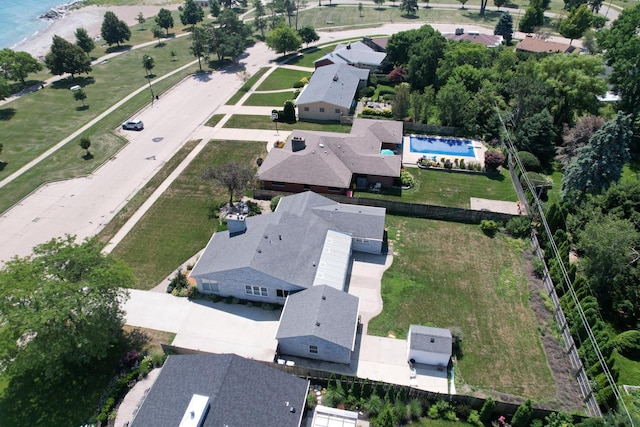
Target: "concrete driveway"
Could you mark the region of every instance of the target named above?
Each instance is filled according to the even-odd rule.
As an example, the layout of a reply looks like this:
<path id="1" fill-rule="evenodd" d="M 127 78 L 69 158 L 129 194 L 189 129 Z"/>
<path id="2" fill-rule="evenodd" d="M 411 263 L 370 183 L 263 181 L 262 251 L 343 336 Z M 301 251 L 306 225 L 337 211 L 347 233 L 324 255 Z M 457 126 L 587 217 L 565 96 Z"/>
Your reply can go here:
<path id="1" fill-rule="evenodd" d="M 280 310 L 268 311 L 258 307 L 219 303 L 213 303 L 209 301 L 190 301 L 186 298 L 175 297 L 170 294 L 136 290 L 130 290 L 130 298 L 123 306 L 126 313 L 125 323 L 129 325 L 177 333 L 172 345 L 214 353 L 234 353 L 244 357 L 266 361 L 273 361 L 277 344 L 275 337 L 281 312 Z"/>
<path id="2" fill-rule="evenodd" d="M 380 292 L 381 286 L 381 279 L 385 271 L 391 266 L 393 259 L 392 254 L 384 255 L 378 255 L 355 252 L 354 251 L 347 291 L 360 299 L 360 315 L 363 326 L 363 331 L 362 333 L 366 335 L 368 327 L 368 322 L 382 311 L 383 306 Z"/>

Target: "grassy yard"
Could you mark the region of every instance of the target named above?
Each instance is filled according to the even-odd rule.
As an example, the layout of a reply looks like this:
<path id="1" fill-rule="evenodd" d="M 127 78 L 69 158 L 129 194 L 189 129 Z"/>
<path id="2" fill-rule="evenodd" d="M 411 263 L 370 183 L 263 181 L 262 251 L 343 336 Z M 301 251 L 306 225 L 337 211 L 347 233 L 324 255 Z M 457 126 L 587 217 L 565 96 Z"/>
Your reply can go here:
<path id="1" fill-rule="evenodd" d="M 293 94 L 293 89 L 289 92 L 260 93 L 254 93 L 247 98 L 243 105 L 250 106 L 263 106 L 272 107 L 278 109 L 282 109 L 285 101 L 294 99 Z"/>
<path id="2" fill-rule="evenodd" d="M 225 123 L 224 128 L 260 129 L 275 129 L 275 126 L 270 117 L 266 115 L 262 116 L 254 115 L 232 115 L 230 119 Z M 316 131 L 349 133 L 352 126 L 329 123 L 316 123 L 299 121 L 294 124 L 278 123 L 278 130 L 288 131 L 297 130 L 305 130 Z"/>
<path id="3" fill-rule="evenodd" d="M 215 127 L 219 122 L 225 115 L 223 114 L 215 114 L 209 118 L 205 124 L 207 126 L 211 127 Z"/>
<path id="4" fill-rule="evenodd" d="M 226 103 L 226 105 L 235 105 L 248 91 L 259 79 L 261 77 L 269 70 L 269 67 L 262 68 L 252 76 L 249 79 Z"/>
<path id="5" fill-rule="evenodd" d="M 293 84 L 299 81 L 304 77 L 310 77 L 312 73 L 298 70 L 283 68 L 277 68 L 268 76 L 256 90 L 259 91 L 268 91 L 286 89 L 293 89 Z"/>
<path id="6" fill-rule="evenodd" d="M 135 287 L 141 289 L 149 289 L 155 287 L 177 267 L 205 246 L 218 224 L 217 218 L 212 217 L 213 208 L 228 200 L 228 193 L 213 183 L 203 181 L 201 175 L 205 167 L 219 165 L 230 161 L 245 162 L 253 166 L 257 158 L 266 156 L 265 143 L 236 141 L 211 141 L 198 156 L 167 190 L 126 237 L 113 251 L 114 256 L 120 258 L 133 268 L 137 279 Z"/>
<path id="7" fill-rule="evenodd" d="M 383 277 L 382 284 L 383 312 L 369 323 L 369 333 L 382 336 L 394 335 L 398 338 L 405 338 L 410 324 L 420 324 L 440 327 L 459 326 L 463 334 L 463 356 L 456 367 L 456 384 L 491 390 L 547 401 L 555 394 L 555 386 L 537 331 L 537 323 L 529 306 L 529 286 L 522 267 L 521 252 L 527 244 L 514 244 L 503 237 L 489 238 L 480 231 L 478 226 L 387 215 L 386 221 L 394 254 L 393 264 Z"/>
<path id="8" fill-rule="evenodd" d="M 377 194 L 366 192 L 357 192 L 356 196 L 372 198 L 384 198 L 393 200 L 400 197 L 403 202 L 423 203 L 444 206 L 470 208 L 470 197 L 509 201 L 517 201 L 517 197 L 508 172 L 503 170 L 499 175 L 489 175 L 458 173 L 427 169 L 407 168 L 416 180 L 416 184 L 413 188 L 400 192 L 391 190 L 385 193 Z"/>

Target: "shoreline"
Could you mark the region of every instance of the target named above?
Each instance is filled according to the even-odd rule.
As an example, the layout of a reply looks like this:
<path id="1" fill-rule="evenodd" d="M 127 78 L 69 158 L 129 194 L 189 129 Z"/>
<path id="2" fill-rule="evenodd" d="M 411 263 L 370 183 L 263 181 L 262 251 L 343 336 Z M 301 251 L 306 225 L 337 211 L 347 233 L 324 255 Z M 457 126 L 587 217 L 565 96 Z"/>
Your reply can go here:
<path id="1" fill-rule="evenodd" d="M 177 9 L 178 4 L 164 4 L 166 1 L 148 1 L 155 4 L 115 6 L 99 6 L 93 5 L 83 6 L 81 0 L 71 2 L 51 8 L 44 16 L 50 12 L 56 10 L 57 18 L 42 19 L 51 23 L 47 27 L 35 33 L 10 48 L 16 51 L 25 51 L 41 61 L 49 50 L 53 36 L 57 35 L 75 44 L 75 30 L 80 27 L 86 29 L 90 37 L 97 41 L 100 37 L 100 31 L 105 11 L 112 11 L 129 26 L 138 24 L 137 17 L 140 12 L 147 20 L 156 15 L 159 9 L 163 7 L 170 10 Z"/>

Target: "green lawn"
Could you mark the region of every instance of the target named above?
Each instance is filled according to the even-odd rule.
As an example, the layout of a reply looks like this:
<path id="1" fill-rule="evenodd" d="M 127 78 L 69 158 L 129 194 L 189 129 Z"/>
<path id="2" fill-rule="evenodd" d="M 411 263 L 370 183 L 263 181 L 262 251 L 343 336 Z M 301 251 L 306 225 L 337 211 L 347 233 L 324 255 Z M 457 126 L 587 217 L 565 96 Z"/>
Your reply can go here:
<path id="1" fill-rule="evenodd" d="M 283 68 L 277 68 L 268 76 L 256 90 L 259 91 L 269 91 L 293 88 L 293 84 L 299 81 L 304 77 L 310 77 L 312 73 L 298 70 Z"/>
<path id="2" fill-rule="evenodd" d="M 303 54 L 292 59 L 287 62 L 287 65 L 295 65 L 305 67 L 314 67 L 314 61 L 320 58 L 326 54 L 331 52 L 335 49 L 335 45 L 333 45 L 320 48 L 312 48 L 305 50 Z"/>
<path id="3" fill-rule="evenodd" d="M 421 203 L 464 208 L 470 208 L 470 198 L 473 197 L 507 201 L 517 201 L 517 196 L 508 172 L 503 170 L 499 175 L 493 175 L 458 173 L 452 173 L 444 171 L 429 169 L 407 168 L 416 180 L 416 185 L 412 188 L 401 192 L 392 190 L 378 194 L 366 192 L 357 192 L 356 196 L 371 198 L 381 198 L 396 200 L 400 197 L 401 201 L 406 202 Z"/>
<path id="4" fill-rule="evenodd" d="M 206 166 L 214 166 L 232 161 L 243 162 L 255 166 L 257 157 L 266 157 L 265 143 L 240 141 L 211 141 L 198 156 L 157 201 L 119 245 L 113 251 L 114 256 L 120 258 L 133 268 L 137 279 L 135 287 L 141 289 L 151 289 L 157 285 L 176 268 L 205 246 L 218 224 L 217 218 L 211 217 L 214 207 L 229 199 L 226 191 L 217 187 L 213 182 L 204 182 L 201 177 Z"/>
<path id="5" fill-rule="evenodd" d="M 243 105 L 250 106 L 263 106 L 272 107 L 278 109 L 282 109 L 285 101 L 289 100 L 293 100 L 293 89 L 289 92 L 260 93 L 254 93 L 247 98 Z"/>
<path id="6" fill-rule="evenodd" d="M 232 115 L 230 119 L 225 123 L 224 128 L 260 129 L 275 129 L 274 123 L 269 116 L 249 115 Z M 294 124 L 278 123 L 278 130 L 288 131 L 297 130 L 306 130 L 315 131 L 334 132 L 349 133 L 352 126 L 346 125 L 305 122 L 299 121 Z"/>
<path id="7" fill-rule="evenodd" d="M 259 79 L 261 77 L 269 70 L 269 67 L 262 68 L 252 76 L 249 79 L 226 103 L 226 105 L 235 105 L 248 91 Z"/>
<path id="8" fill-rule="evenodd" d="M 211 127 L 215 127 L 219 122 L 225 115 L 226 114 L 215 114 L 209 118 L 205 124 L 207 126 Z"/>
<path id="9" fill-rule="evenodd" d="M 522 265 L 521 251 L 527 247 L 527 243 L 513 244 L 503 237 L 489 238 L 482 233 L 478 226 L 387 215 L 386 222 L 389 232 L 390 245 L 395 253 L 393 263 L 383 276 L 382 285 L 383 311 L 369 323 L 369 334 L 405 338 L 410 324 L 420 324 L 440 327 L 459 326 L 463 334 L 463 355 L 456 366 L 456 384 L 459 390 L 463 383 L 475 388 L 493 390 L 534 399 L 548 401 L 555 396 L 555 386 L 538 334 L 537 323 L 529 306 L 529 287 Z"/>

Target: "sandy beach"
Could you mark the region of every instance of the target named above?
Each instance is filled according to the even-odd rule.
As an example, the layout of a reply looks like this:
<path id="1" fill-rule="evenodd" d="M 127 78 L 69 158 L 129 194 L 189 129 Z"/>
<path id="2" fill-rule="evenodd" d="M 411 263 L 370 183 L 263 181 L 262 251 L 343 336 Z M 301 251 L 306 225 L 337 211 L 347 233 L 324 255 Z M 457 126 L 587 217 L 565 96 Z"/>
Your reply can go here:
<path id="1" fill-rule="evenodd" d="M 88 6 L 71 10 L 63 17 L 53 21 L 45 30 L 17 45 L 14 50 L 28 52 L 37 58 L 43 58 L 49 49 L 53 35 L 57 35 L 75 43 L 74 31 L 79 27 L 85 28 L 90 36 L 96 38 L 100 36 L 100 30 L 105 11 L 109 10 L 115 13 L 119 19 L 123 20 L 130 26 L 137 24 L 137 16 L 141 12 L 149 25 L 153 25 L 149 18 L 155 16 L 161 7 L 172 10 L 177 9 L 178 4 L 163 4 L 167 1 L 151 0 L 145 5 L 123 6 L 112 6 L 108 7 L 96 6 Z"/>

